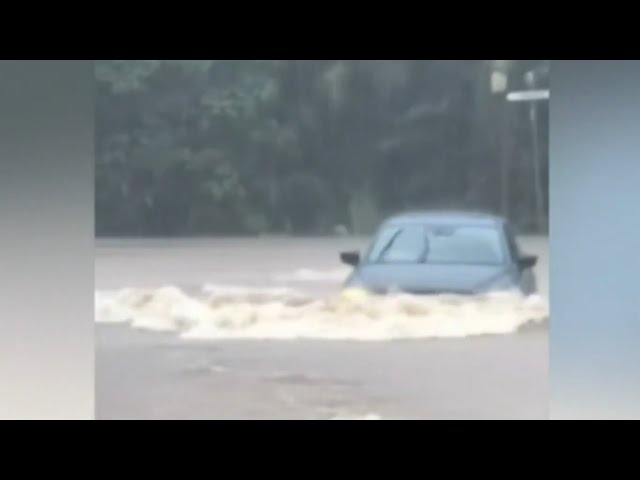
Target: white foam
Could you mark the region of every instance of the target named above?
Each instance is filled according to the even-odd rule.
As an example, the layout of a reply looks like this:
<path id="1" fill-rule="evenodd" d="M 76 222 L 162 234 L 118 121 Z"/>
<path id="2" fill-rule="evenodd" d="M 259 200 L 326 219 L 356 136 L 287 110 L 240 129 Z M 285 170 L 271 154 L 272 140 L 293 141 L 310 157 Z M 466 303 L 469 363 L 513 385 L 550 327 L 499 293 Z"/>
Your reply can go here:
<path id="1" fill-rule="evenodd" d="M 337 282 L 344 280 L 348 275 L 351 270 L 343 268 L 328 270 L 319 270 L 308 268 L 303 268 L 291 272 L 279 274 L 274 276 L 274 280 L 286 282 L 321 282 L 326 281 Z"/>
<path id="2" fill-rule="evenodd" d="M 116 292 L 96 292 L 96 321 L 103 323 L 129 323 L 135 328 L 158 331 L 172 331 L 187 339 L 312 339 L 378 341 L 402 339 L 463 337 L 487 334 L 506 334 L 515 332 L 527 324 L 544 322 L 548 316 L 547 306 L 541 297 L 534 296 L 526 298 L 506 293 L 475 297 L 446 296 L 420 297 L 407 295 L 373 296 L 354 291 L 324 298 L 309 298 L 291 289 L 277 288 L 266 289 L 216 286 L 209 285 L 199 294 L 191 297 L 178 288 L 170 286 L 157 289 L 128 289 Z"/>

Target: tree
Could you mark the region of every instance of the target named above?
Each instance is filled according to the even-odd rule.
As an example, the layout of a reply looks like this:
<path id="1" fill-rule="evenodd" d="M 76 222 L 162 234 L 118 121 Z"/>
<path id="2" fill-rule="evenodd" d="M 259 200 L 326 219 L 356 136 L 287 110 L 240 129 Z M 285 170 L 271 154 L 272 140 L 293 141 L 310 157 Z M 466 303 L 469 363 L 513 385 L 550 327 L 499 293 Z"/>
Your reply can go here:
<path id="1" fill-rule="evenodd" d="M 306 233 L 329 232 L 335 224 L 345 224 L 357 232 L 367 233 L 383 216 L 393 210 L 440 205 L 496 207 L 497 151 L 494 128 L 496 113 L 489 88 L 488 61 L 292 61 L 193 61 L 97 61 L 96 178 L 96 226 L 98 234 L 150 235 L 289 232 Z M 528 148 L 515 129 L 514 150 Z M 511 70 L 532 68 L 530 63 L 510 61 Z M 515 161 L 514 171 L 526 171 L 525 162 Z"/>

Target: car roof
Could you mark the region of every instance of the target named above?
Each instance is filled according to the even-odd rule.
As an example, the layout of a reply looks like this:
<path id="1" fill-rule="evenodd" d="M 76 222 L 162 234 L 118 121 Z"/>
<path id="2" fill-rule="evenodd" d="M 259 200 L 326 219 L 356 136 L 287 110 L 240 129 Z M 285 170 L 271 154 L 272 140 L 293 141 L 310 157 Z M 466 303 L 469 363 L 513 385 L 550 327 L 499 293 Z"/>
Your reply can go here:
<path id="1" fill-rule="evenodd" d="M 392 225 L 421 224 L 453 225 L 482 226 L 497 226 L 505 223 L 505 219 L 501 217 L 488 213 L 459 210 L 444 210 L 430 211 L 427 210 L 423 211 L 413 211 L 401 213 L 390 217 L 382 223 L 386 226 Z"/>

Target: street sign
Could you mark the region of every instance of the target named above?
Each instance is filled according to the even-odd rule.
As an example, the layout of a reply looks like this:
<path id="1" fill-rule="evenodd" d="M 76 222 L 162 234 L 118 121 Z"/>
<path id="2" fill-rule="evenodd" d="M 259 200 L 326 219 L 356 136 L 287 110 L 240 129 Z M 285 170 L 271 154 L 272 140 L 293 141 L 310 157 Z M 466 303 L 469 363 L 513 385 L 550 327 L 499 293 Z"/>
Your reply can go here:
<path id="1" fill-rule="evenodd" d="M 517 91 L 508 93 L 506 97 L 508 101 L 512 102 L 527 101 L 531 101 L 544 100 L 549 99 L 549 90 L 526 90 L 524 91 Z"/>

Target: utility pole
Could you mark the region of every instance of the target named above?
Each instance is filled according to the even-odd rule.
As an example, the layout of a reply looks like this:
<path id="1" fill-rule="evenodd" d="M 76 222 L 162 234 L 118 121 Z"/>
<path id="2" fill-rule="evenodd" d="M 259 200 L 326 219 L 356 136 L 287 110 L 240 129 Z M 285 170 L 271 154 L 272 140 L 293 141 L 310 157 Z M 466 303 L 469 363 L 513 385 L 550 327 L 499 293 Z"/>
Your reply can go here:
<path id="1" fill-rule="evenodd" d="M 506 138 L 508 122 L 507 112 L 503 103 L 500 101 L 494 104 L 495 112 L 498 118 L 498 128 L 496 133 L 497 151 L 499 157 L 500 183 L 500 209 L 504 218 L 509 219 L 510 215 L 509 201 L 510 193 L 509 183 L 510 163 L 507 146 L 508 139 Z M 491 92 L 494 94 L 503 94 L 507 89 L 508 83 L 507 66 L 505 61 L 494 61 L 494 66 L 498 67 L 491 72 Z"/>

